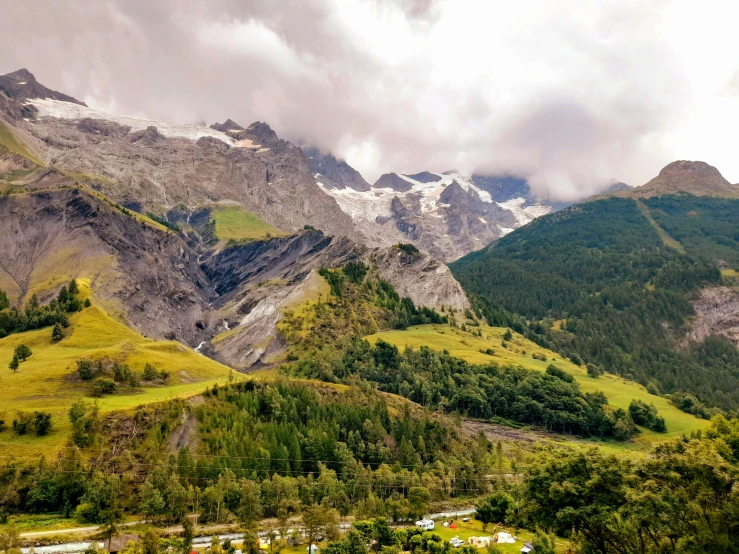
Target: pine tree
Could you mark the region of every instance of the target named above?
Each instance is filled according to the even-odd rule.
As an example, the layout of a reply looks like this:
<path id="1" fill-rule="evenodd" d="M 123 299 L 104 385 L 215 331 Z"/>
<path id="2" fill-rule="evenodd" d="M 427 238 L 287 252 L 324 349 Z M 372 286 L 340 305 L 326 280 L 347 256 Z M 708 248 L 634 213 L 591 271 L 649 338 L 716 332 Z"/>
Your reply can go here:
<path id="1" fill-rule="evenodd" d="M 52 342 L 56 343 L 63 339 L 63 335 L 61 325 L 58 323 L 56 323 L 53 328 L 52 335 Z"/>

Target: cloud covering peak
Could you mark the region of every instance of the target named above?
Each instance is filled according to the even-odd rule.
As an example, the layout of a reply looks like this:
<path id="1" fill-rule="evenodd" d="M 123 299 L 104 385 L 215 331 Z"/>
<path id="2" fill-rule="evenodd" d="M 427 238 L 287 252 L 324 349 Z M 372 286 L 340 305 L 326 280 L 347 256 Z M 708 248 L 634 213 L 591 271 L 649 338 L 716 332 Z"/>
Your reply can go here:
<path id="1" fill-rule="evenodd" d="M 8 1 L 3 4 L 0 28 L 1 73 L 27 66 L 43 84 L 76 97 L 96 108 L 168 121 L 209 123 L 230 118 L 245 126 L 253 120 L 267 121 L 282 137 L 319 147 L 347 160 L 372 183 L 381 173 L 456 170 L 467 173 L 512 174 L 528 179 L 536 193 L 556 199 L 573 200 L 605 188 L 612 177 L 635 185 L 644 183 L 675 158 L 705 159 L 738 181 L 739 169 L 726 128 L 732 117 L 739 117 L 739 64 L 731 55 L 732 33 L 720 34 L 725 22 L 735 20 L 727 3 L 644 2 L 590 3 L 575 2 L 423 1 L 314 0 L 273 2 L 269 0 L 176 0 L 34 1 L 30 4 Z M 710 13 L 711 27 L 703 25 L 701 14 Z"/>

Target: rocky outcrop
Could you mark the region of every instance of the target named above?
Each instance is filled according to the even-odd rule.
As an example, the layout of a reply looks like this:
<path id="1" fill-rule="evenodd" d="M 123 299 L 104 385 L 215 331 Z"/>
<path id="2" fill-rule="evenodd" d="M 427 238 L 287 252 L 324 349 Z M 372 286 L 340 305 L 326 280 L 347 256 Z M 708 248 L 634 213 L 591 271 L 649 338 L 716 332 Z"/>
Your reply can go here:
<path id="1" fill-rule="evenodd" d="M 358 191 L 369 191 L 370 187 L 361 174 L 349 165 L 343 160 L 338 160 L 331 154 L 322 154 L 319 149 L 312 147 L 305 147 L 303 150 L 310 166 L 311 171 L 317 179 L 327 188 L 339 189 L 348 188 Z"/>
<path id="2" fill-rule="evenodd" d="M 448 267 L 430 256 L 419 253 L 409 253 L 396 246 L 370 253 L 368 258 L 381 276 L 393 284 L 400 295 L 411 298 L 418 305 L 434 307 L 439 310 L 443 307 L 462 311 L 470 306 L 468 298 L 461 286 L 452 275 Z"/>
<path id="3" fill-rule="evenodd" d="M 438 175 L 434 174 L 427 171 L 424 171 L 419 173 L 407 175 L 410 178 L 414 180 L 423 183 L 439 182 L 442 178 Z"/>
<path id="4" fill-rule="evenodd" d="M 723 335 L 739 347 L 739 293 L 734 289 L 724 286 L 718 287 L 712 287 L 701 290 L 700 295 L 693 303 L 697 316 L 686 336 L 684 341 L 702 343 L 709 335 Z"/>
<path id="5" fill-rule="evenodd" d="M 389 188 L 397 192 L 405 192 L 411 190 L 412 184 L 395 173 L 385 173 L 374 183 L 373 188 Z"/>

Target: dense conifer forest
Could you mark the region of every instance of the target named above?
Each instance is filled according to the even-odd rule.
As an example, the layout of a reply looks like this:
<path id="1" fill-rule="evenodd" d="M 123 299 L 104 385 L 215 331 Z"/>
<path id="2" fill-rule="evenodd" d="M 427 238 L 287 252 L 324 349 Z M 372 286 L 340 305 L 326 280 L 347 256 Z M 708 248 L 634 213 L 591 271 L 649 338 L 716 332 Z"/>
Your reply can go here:
<path id="1" fill-rule="evenodd" d="M 477 306 L 491 321 L 498 322 L 506 312 L 533 339 L 576 360 L 637 381 L 662 393 L 686 392 L 706 404 L 728 410 L 739 409 L 739 351 L 723 337 L 713 336 L 703 343 L 679 346 L 694 309 L 689 299 L 702 287 L 721 284 L 719 264 L 736 262 L 736 234 L 739 227 L 739 201 L 678 195 L 644 200 L 656 222 L 685 248 L 685 253 L 667 245 L 634 200 L 613 198 L 584 203 L 539 219 L 485 249 L 469 255 L 450 266 L 467 291 L 478 296 Z"/>

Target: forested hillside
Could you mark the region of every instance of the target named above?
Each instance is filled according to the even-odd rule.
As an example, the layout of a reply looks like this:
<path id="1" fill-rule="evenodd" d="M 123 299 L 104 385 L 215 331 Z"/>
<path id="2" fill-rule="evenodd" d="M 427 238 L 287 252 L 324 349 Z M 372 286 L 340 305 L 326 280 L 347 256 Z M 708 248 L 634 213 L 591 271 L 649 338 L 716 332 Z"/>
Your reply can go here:
<path id="1" fill-rule="evenodd" d="M 479 305 L 494 318 L 499 317 L 501 307 L 528 320 L 528 332 L 539 342 L 578 360 L 638 381 L 663 393 L 683 391 L 696 395 L 702 402 L 725 409 L 739 409 L 739 351 L 722 337 L 709 337 L 704 343 L 678 346 L 695 311 L 690 299 L 700 287 L 722 283 L 718 263 L 736 264 L 736 230 L 739 226 L 739 202 L 718 198 L 681 195 L 646 199 L 643 205 L 632 199 L 611 198 L 581 204 L 537 220 L 483 250 L 467 256 L 450 267 L 466 289 L 484 299 Z"/>

